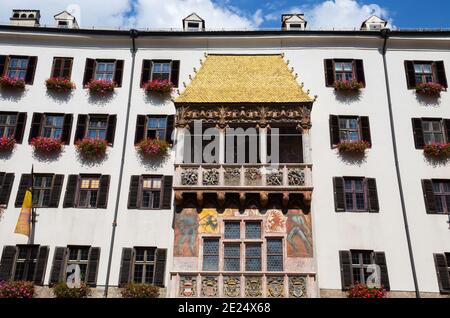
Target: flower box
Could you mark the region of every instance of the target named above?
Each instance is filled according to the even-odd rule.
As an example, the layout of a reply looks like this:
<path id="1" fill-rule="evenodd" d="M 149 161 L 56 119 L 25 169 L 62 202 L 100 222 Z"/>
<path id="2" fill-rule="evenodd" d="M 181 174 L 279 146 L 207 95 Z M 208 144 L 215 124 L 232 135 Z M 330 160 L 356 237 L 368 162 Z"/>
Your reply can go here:
<path id="1" fill-rule="evenodd" d="M 366 141 L 343 141 L 337 145 L 337 149 L 338 149 L 340 153 L 364 154 L 367 149 L 370 148 L 370 143 Z"/>
<path id="2" fill-rule="evenodd" d="M 0 77 L 0 85 L 2 88 L 13 89 L 19 89 L 21 90 L 25 88 L 25 81 L 17 78 L 18 77 L 11 78 L 7 76 L 2 76 L 4 77 Z"/>
<path id="3" fill-rule="evenodd" d="M 421 95 L 435 97 L 440 96 L 440 93 L 445 89 L 442 85 L 438 83 L 434 83 L 430 82 L 431 83 L 425 83 L 417 84 L 415 88 L 417 93 Z"/>
<path id="4" fill-rule="evenodd" d="M 34 283 L 27 281 L 0 281 L 0 298 L 33 298 L 35 290 Z"/>
<path id="5" fill-rule="evenodd" d="M 114 92 L 116 85 L 117 84 L 113 81 L 107 80 L 92 80 L 87 83 L 85 87 L 88 89 L 91 94 L 98 95 L 106 95 Z"/>
<path id="6" fill-rule="evenodd" d="M 121 294 L 123 298 L 158 298 L 160 293 L 160 288 L 156 286 L 152 285 L 144 284 L 138 284 L 130 283 L 122 286 L 121 290 Z"/>
<path id="7" fill-rule="evenodd" d="M 387 298 L 387 294 L 386 290 L 382 287 L 379 288 L 375 287 L 368 287 L 368 286 L 364 284 L 358 283 L 353 286 L 348 292 L 348 298 Z"/>
<path id="8" fill-rule="evenodd" d="M 10 152 L 14 149 L 16 140 L 12 137 L 7 137 L 3 136 L 5 137 L 0 137 L 0 153 Z"/>
<path id="9" fill-rule="evenodd" d="M 136 148 L 138 152 L 139 153 L 144 157 L 154 158 L 161 157 L 162 157 L 168 154 L 169 145 L 165 140 L 153 139 L 144 139 L 136 145 Z"/>
<path id="10" fill-rule="evenodd" d="M 35 151 L 40 153 L 43 154 L 53 154 L 61 151 L 63 146 L 63 145 L 60 139 L 52 138 L 40 137 L 36 137 L 31 140 L 31 144 L 34 148 Z"/>
<path id="11" fill-rule="evenodd" d="M 66 283 L 62 282 L 54 286 L 53 289 L 54 296 L 57 298 L 86 298 L 91 294 L 91 290 L 89 286 L 84 283 L 80 283 L 80 287 L 76 287 L 72 288 L 68 287 Z"/>
<path id="12" fill-rule="evenodd" d="M 69 80 L 63 77 L 53 77 L 46 80 L 45 84 L 48 90 L 51 90 L 59 92 L 68 92 L 76 88 L 75 84 Z"/>
<path id="13" fill-rule="evenodd" d="M 144 84 L 144 90 L 148 93 L 153 93 L 161 95 L 169 95 L 173 91 L 174 87 L 172 83 L 170 81 L 166 80 L 155 80 L 151 81 L 148 81 L 148 82 Z"/>
<path id="14" fill-rule="evenodd" d="M 84 139 L 77 141 L 75 145 L 78 151 L 83 158 L 89 160 L 97 160 L 102 158 L 105 156 L 108 145 L 107 141 L 102 139 L 88 138 L 84 138 Z"/>
<path id="15" fill-rule="evenodd" d="M 424 153 L 426 156 L 433 157 L 439 159 L 444 159 L 449 157 L 450 155 L 450 143 L 446 143 L 448 144 L 435 144 L 425 145 L 424 148 Z"/>
<path id="16" fill-rule="evenodd" d="M 361 83 L 355 80 L 350 80 L 352 81 L 336 81 L 334 84 L 335 90 L 339 91 L 348 92 L 357 92 L 365 86 Z"/>

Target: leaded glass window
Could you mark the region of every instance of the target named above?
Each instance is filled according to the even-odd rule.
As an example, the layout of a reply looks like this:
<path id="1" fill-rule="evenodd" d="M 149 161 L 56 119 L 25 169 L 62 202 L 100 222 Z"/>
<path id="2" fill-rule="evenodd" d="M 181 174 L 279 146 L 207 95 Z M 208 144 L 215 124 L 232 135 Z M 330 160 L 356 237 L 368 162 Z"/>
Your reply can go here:
<path id="1" fill-rule="evenodd" d="M 252 243 L 250 244 L 246 244 L 245 247 L 245 253 L 246 271 L 261 271 L 261 244 L 256 244 Z"/>
<path id="2" fill-rule="evenodd" d="M 245 225 L 245 232 L 246 230 L 245 237 L 247 239 L 261 239 L 261 222 L 246 222 Z"/>
<path id="3" fill-rule="evenodd" d="M 240 271 L 240 244 L 233 244 L 228 243 L 224 244 L 224 271 Z"/>
<path id="4" fill-rule="evenodd" d="M 240 239 L 240 222 L 225 222 L 225 228 L 224 235 L 225 239 Z"/>
<path id="5" fill-rule="evenodd" d="M 283 248 L 282 239 L 267 239 L 267 271 L 283 271 Z"/>
<path id="6" fill-rule="evenodd" d="M 203 270 L 206 271 L 218 271 L 219 257 L 219 239 L 204 239 L 203 246 Z"/>

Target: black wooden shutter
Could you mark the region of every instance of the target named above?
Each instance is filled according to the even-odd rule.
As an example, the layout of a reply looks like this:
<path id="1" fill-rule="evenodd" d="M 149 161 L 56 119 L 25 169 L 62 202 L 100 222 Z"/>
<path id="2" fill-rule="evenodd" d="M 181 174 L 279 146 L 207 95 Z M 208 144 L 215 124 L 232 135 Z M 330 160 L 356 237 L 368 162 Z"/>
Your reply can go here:
<path id="1" fill-rule="evenodd" d="M 58 208 L 61 195 L 62 187 L 64 179 L 64 175 L 54 175 L 53 179 L 53 183 L 51 192 L 49 204 L 48 208 Z"/>
<path id="2" fill-rule="evenodd" d="M 83 115 L 79 114 L 78 117 L 77 125 L 75 135 L 75 140 L 73 141 L 77 142 L 78 140 L 82 140 L 85 136 L 87 127 L 88 115 Z"/>
<path id="3" fill-rule="evenodd" d="M 163 179 L 163 193 L 161 207 L 163 209 L 171 209 L 172 205 L 172 190 L 173 176 L 164 176 Z"/>
<path id="4" fill-rule="evenodd" d="M 43 115 L 42 113 L 34 113 L 32 119 L 31 127 L 29 136 L 28 140 L 29 144 L 33 138 L 39 137 L 42 123 Z"/>
<path id="5" fill-rule="evenodd" d="M 154 285 L 161 287 L 164 287 L 165 277 L 165 273 L 167 254 L 167 250 L 165 249 L 157 249 L 156 252 L 156 259 L 154 277 Z"/>
<path id="6" fill-rule="evenodd" d="M 335 81 L 334 68 L 334 63 L 332 59 L 328 59 L 324 60 L 325 74 L 326 87 L 330 87 L 334 86 Z"/>
<path id="7" fill-rule="evenodd" d="M 437 208 L 436 199 L 433 188 L 433 184 L 431 180 L 422 180 L 422 185 L 424 196 L 425 203 L 427 214 L 437 214 Z"/>
<path id="8" fill-rule="evenodd" d="M 99 191 L 97 204 L 97 208 L 101 209 L 105 209 L 107 208 L 108 198 L 109 186 L 110 180 L 110 176 L 108 175 L 102 175 L 100 178 L 100 186 Z"/>
<path id="9" fill-rule="evenodd" d="M 352 264 L 351 252 L 349 251 L 339 251 L 340 269 L 341 274 L 342 290 L 347 290 L 352 287 L 353 283 L 353 279 Z"/>
<path id="10" fill-rule="evenodd" d="M 379 212 L 379 204 L 377 190 L 376 179 L 371 178 L 367 178 L 369 179 L 366 179 L 367 184 L 368 196 L 368 200 L 369 212 L 373 212 L 375 213 Z"/>
<path id="11" fill-rule="evenodd" d="M 28 114 L 24 112 L 20 112 L 17 117 L 17 121 L 14 138 L 17 144 L 21 144 L 23 140 L 24 132 L 26 124 L 27 115 Z"/>
<path id="12" fill-rule="evenodd" d="M 100 254 L 101 249 L 98 247 L 91 247 L 89 251 L 87 270 L 87 277 L 86 282 L 89 286 L 94 287 L 96 286 L 98 270 L 99 266 Z"/>
<path id="13" fill-rule="evenodd" d="M 117 87 L 121 87 L 122 85 L 123 74 L 124 64 L 124 60 L 118 60 L 116 61 L 115 70 L 114 80 L 115 82 Z"/>
<path id="14" fill-rule="evenodd" d="M 138 198 L 140 182 L 140 176 L 136 175 L 132 175 L 134 176 L 131 176 L 130 186 L 128 200 L 128 209 L 137 209 L 138 207 Z"/>
<path id="15" fill-rule="evenodd" d="M 68 249 L 65 247 L 56 247 L 55 249 L 52 266 L 51 270 L 49 283 L 50 285 L 58 283 L 64 279 L 65 275 L 64 271 L 66 267 L 66 258 Z"/>
<path id="16" fill-rule="evenodd" d="M 174 115 L 169 115 L 167 118 L 166 135 L 166 140 L 169 144 L 173 144 L 173 140 L 172 136 L 174 129 Z"/>
<path id="17" fill-rule="evenodd" d="M 444 123 L 446 134 L 447 139 L 447 143 L 450 143 L 450 119 L 444 119 L 443 121 Z"/>
<path id="18" fill-rule="evenodd" d="M 390 290 L 390 286 L 388 273 L 385 254 L 384 252 L 375 252 L 374 254 L 376 266 L 377 264 L 380 268 L 380 278 L 382 286 L 388 291 Z"/>
<path id="19" fill-rule="evenodd" d="M 72 208 L 76 206 L 76 196 L 78 188 L 79 176 L 80 175 L 69 175 L 65 193 L 65 199 L 64 197 L 63 207 L 66 208 Z"/>
<path id="20" fill-rule="evenodd" d="M 152 65 L 152 61 L 150 60 L 143 60 L 141 77 L 140 86 L 143 87 L 150 79 Z"/>
<path id="21" fill-rule="evenodd" d="M 16 246 L 4 246 L 0 264 L 0 281 L 7 281 L 11 279 L 12 277 L 12 272 L 16 258 L 16 257 L 18 250 Z"/>
<path id="22" fill-rule="evenodd" d="M 83 85 L 85 85 L 91 80 L 92 80 L 94 76 L 95 61 L 96 60 L 87 58 L 86 60 L 85 69 L 83 80 Z"/>
<path id="23" fill-rule="evenodd" d="M 450 264 L 447 264 L 445 254 L 434 254 L 434 258 L 436 269 L 439 287 L 441 293 L 446 294 L 450 293 L 450 276 L 448 270 L 448 266 L 449 268 Z"/>
<path id="24" fill-rule="evenodd" d="M 413 133 L 415 145 L 416 149 L 423 149 L 425 144 L 424 139 L 423 132 L 422 119 L 418 118 L 412 118 Z"/>
<path id="25" fill-rule="evenodd" d="M 0 76 L 3 76 L 4 75 L 6 63 L 7 57 L 6 55 L 0 55 Z"/>
<path id="26" fill-rule="evenodd" d="M 444 63 L 443 61 L 436 61 L 435 64 L 437 75 L 437 77 L 438 83 L 442 85 L 443 87 L 448 88 L 447 80 L 446 75 Z"/>
<path id="27" fill-rule="evenodd" d="M 129 283 L 131 278 L 132 264 L 134 251 L 133 248 L 123 248 L 122 252 L 121 265 L 119 279 L 119 286 Z"/>
<path id="28" fill-rule="evenodd" d="M 414 62 L 412 61 L 405 61 L 405 70 L 406 74 L 407 84 L 408 89 L 414 89 L 416 85 L 415 74 L 414 66 Z"/>
<path id="29" fill-rule="evenodd" d="M 364 69 L 363 62 L 363 60 L 358 60 L 360 59 L 356 60 L 355 59 L 355 64 L 357 81 L 363 84 L 364 88 L 366 86 Z"/>
<path id="30" fill-rule="evenodd" d="M 44 280 L 46 269 L 48 258 L 49 251 L 49 247 L 47 246 L 40 246 L 39 249 L 38 253 L 36 266 L 34 274 L 34 283 L 41 286 L 44 284 Z"/>
<path id="31" fill-rule="evenodd" d="M 145 130 L 146 120 L 147 116 L 143 115 L 138 115 L 137 118 L 136 124 L 135 141 L 135 145 L 137 144 L 144 139 L 145 134 Z"/>
<path id="32" fill-rule="evenodd" d="M 334 197 L 335 207 L 335 211 L 338 212 L 344 212 L 345 210 L 345 204 L 344 183 L 344 179 L 341 177 L 334 177 L 333 180 Z"/>
<path id="33" fill-rule="evenodd" d="M 339 117 L 334 115 L 330 115 L 329 121 L 330 127 L 330 136 L 331 146 L 332 148 L 336 145 L 340 143 L 339 126 Z"/>
<path id="34" fill-rule="evenodd" d="M 12 189 L 12 187 L 15 177 L 14 173 L 8 173 L 4 174 L 3 179 L 1 186 L 0 193 L 0 205 L 4 205 L 7 208 L 9 202 L 10 196 Z"/>
<path id="35" fill-rule="evenodd" d="M 64 117 L 63 129 L 61 135 L 61 142 L 65 144 L 65 145 L 69 145 L 70 143 L 71 132 L 72 128 L 73 116 L 72 114 L 65 114 Z"/>
<path id="36" fill-rule="evenodd" d="M 172 61 L 171 70 L 171 81 L 175 88 L 179 86 L 179 77 L 180 65 L 180 61 L 178 60 L 174 60 Z"/>
<path id="37" fill-rule="evenodd" d="M 111 147 L 112 147 L 114 143 L 116 126 L 117 119 L 117 115 L 109 115 L 108 118 L 108 124 L 106 134 L 106 140 Z"/>
<path id="38" fill-rule="evenodd" d="M 15 202 L 15 207 L 17 208 L 21 208 L 23 203 L 24 197 L 27 190 L 27 189 L 31 187 L 31 174 L 22 174 L 19 185 L 19 187 Z"/>
<path id="39" fill-rule="evenodd" d="M 25 80 L 26 84 L 32 85 L 34 81 L 35 74 L 37 63 L 37 57 L 35 56 L 31 56 L 33 57 L 29 57 L 28 62 L 27 70 L 26 71 Z"/>
<path id="40" fill-rule="evenodd" d="M 372 146 L 371 135 L 370 130 L 369 117 L 362 116 L 364 117 L 360 117 L 361 135 L 362 139 L 365 141 L 369 142 L 371 148 Z"/>

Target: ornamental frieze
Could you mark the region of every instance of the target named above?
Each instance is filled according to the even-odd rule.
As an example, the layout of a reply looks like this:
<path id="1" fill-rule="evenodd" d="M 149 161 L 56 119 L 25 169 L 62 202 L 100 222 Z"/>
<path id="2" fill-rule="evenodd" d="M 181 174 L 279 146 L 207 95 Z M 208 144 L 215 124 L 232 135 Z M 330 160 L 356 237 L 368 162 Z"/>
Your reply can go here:
<path id="1" fill-rule="evenodd" d="M 202 280 L 202 287 L 201 292 L 203 297 L 214 297 L 218 296 L 218 277 L 203 277 Z"/>
<path id="2" fill-rule="evenodd" d="M 238 124 L 247 123 L 256 124 L 261 127 L 265 127 L 273 123 L 296 123 L 300 129 L 307 129 L 311 128 L 311 108 L 305 105 L 289 106 L 272 105 L 274 106 L 231 106 L 227 107 L 223 106 L 182 106 L 177 108 L 176 115 L 176 127 L 186 127 L 195 120 L 201 120 L 205 123 L 217 125 L 220 128 L 224 128 L 231 124 Z"/>
<path id="3" fill-rule="evenodd" d="M 289 277 L 289 297 L 292 298 L 304 298 L 307 296 L 306 285 L 306 277 L 298 276 L 292 276 L 294 277 Z"/>
<path id="4" fill-rule="evenodd" d="M 279 276 L 281 277 L 267 277 L 267 296 L 270 298 L 281 298 L 285 297 L 284 284 L 284 277 Z"/>
<path id="5" fill-rule="evenodd" d="M 236 276 L 225 276 L 223 279 L 223 293 L 225 297 L 239 297 L 241 293 L 240 291 L 241 287 L 240 281 L 240 277 Z"/>
<path id="6" fill-rule="evenodd" d="M 196 277 L 192 276 L 181 276 L 180 279 L 180 283 L 179 296 L 184 297 L 196 297 L 197 293 L 197 281 Z"/>
<path id="7" fill-rule="evenodd" d="M 250 277 L 246 276 L 245 279 L 246 284 L 245 285 L 245 297 L 262 297 L 262 277 Z"/>

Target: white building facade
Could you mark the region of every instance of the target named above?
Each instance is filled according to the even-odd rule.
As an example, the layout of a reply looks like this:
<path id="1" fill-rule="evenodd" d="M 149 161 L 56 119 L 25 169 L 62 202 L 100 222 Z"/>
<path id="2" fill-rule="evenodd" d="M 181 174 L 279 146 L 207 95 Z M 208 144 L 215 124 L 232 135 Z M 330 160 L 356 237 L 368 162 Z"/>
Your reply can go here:
<path id="1" fill-rule="evenodd" d="M 303 154 L 298 164 L 307 171 L 305 184 L 295 189 L 274 190 L 273 198 L 287 197 L 282 216 L 290 214 L 293 193 L 300 194 L 311 226 L 311 253 L 289 263 L 288 226 L 281 235 L 283 268 L 272 275 L 264 265 L 264 273 L 249 270 L 251 278 L 261 276 L 259 297 L 342 297 L 351 285 L 368 277 L 367 265 L 376 264 L 381 270 L 381 281 L 393 297 L 441 297 L 450 291 L 450 171 L 447 158 L 433 159 L 423 153 L 429 143 L 450 143 L 450 101 L 445 74 L 450 64 L 450 33 L 446 31 L 315 31 L 311 30 L 233 31 L 116 31 L 14 26 L 0 26 L 0 67 L 3 75 L 22 76 L 26 83 L 24 91 L 2 88 L 0 94 L 0 137 L 11 135 L 16 139 L 15 149 L 0 156 L 1 196 L 4 211 L 0 220 L 1 278 L 33 280 L 39 287 L 38 296 L 51 297 L 51 284 L 65 279 L 67 264 L 80 264 L 86 282 L 94 287 L 94 297 L 120 297 L 119 285 L 132 281 L 160 285 L 164 297 L 230 296 L 224 291 L 231 276 L 241 277 L 238 296 L 246 296 L 246 269 L 204 271 L 204 237 L 194 236 L 197 252 L 187 258 L 176 252 L 179 208 L 189 200 L 184 192 L 203 193 L 194 197 L 195 204 L 208 201 L 207 188 L 184 189 L 178 170 L 183 162 L 181 146 L 180 100 L 213 56 L 279 56 L 307 99 L 296 104 L 310 110 L 298 118 L 302 137 L 297 150 Z M 40 193 L 35 204 L 37 213 L 33 246 L 27 237 L 14 232 L 28 179 L 32 165 Z M 46 127 L 54 137 L 57 129 L 67 141 L 60 155 L 48 158 L 36 154 L 30 143 L 32 138 L 45 135 Z M 79 156 L 74 144 L 76 140 L 99 135 L 109 143 L 105 158 L 88 162 Z M 142 139 L 158 137 L 173 145 L 164 160 L 148 160 L 140 157 L 134 146 Z M 148 80 L 169 80 L 177 87 L 171 99 L 147 94 L 142 87 Z M 85 86 L 92 78 L 114 80 L 118 85 L 110 96 L 93 96 Z M 68 76 L 77 88 L 67 94 L 48 91 L 44 81 L 54 76 Z M 346 140 L 366 140 L 371 145 L 362 157 L 339 153 L 338 145 Z M 444 90 L 437 96 L 421 96 L 415 87 L 422 82 L 439 83 Z M 345 93 L 335 88 L 340 79 L 355 80 L 362 86 L 358 93 Z M 221 192 L 237 194 L 248 191 L 244 187 L 216 189 L 218 202 Z M 307 277 L 300 294 L 290 277 Z M 217 281 L 211 282 L 204 295 L 203 279 L 218 276 Z M 217 235 L 224 235 L 225 221 L 220 220 Z M 245 209 L 235 221 L 249 221 Z M 267 261 L 269 254 L 259 250 L 261 263 Z M 222 246 L 217 253 L 217 262 L 224 261 Z M 268 144 L 262 139 L 259 152 L 263 154 Z M 246 253 L 237 255 L 245 268 Z M 269 214 L 261 213 L 264 228 Z M 260 190 L 256 186 L 243 202 Z M 258 193 L 256 206 L 265 205 Z M 209 105 L 218 108 L 227 102 L 223 101 Z M 274 284 L 272 276 L 283 277 Z M 273 294 L 278 287 L 284 293 Z M 264 105 L 271 108 L 269 99 Z"/>

